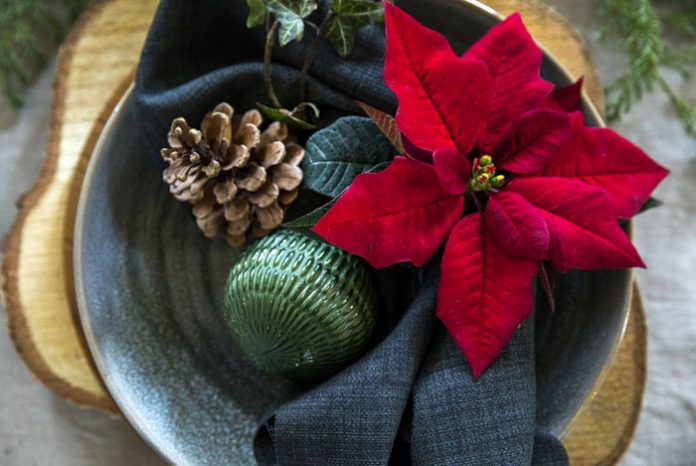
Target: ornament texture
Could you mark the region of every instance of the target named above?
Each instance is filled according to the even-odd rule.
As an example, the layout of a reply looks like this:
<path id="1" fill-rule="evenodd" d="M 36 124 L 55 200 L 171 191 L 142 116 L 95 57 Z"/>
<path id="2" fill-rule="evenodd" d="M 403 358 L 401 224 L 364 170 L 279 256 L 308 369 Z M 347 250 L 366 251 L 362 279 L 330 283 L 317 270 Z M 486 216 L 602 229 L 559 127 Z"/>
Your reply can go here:
<path id="1" fill-rule="evenodd" d="M 268 373 L 291 379 L 312 379 L 328 374 L 344 366 L 356 357 L 365 346 L 373 331 L 376 319 L 375 292 L 370 271 L 363 261 L 333 246 L 305 235 L 287 230 L 281 230 L 250 246 L 238 263 L 230 271 L 225 293 L 225 318 L 234 341 L 257 367 Z"/>
<path id="2" fill-rule="evenodd" d="M 293 140 L 285 123 L 273 122 L 262 131 L 263 118 L 257 110 L 249 110 L 239 117 L 228 103 L 221 103 L 205 116 L 200 131 L 190 127 L 183 117 L 173 120 L 168 136 L 169 148 L 162 149 L 161 155 L 170 165 L 163 171 L 163 179 L 170 187 L 170 191 L 176 199 L 193 204 L 193 213 L 199 227 L 208 238 L 223 232 L 231 246 L 241 246 L 249 236 L 263 237 L 281 225 L 287 206 L 296 199 L 303 175 L 299 165 L 304 155 L 304 149 Z"/>

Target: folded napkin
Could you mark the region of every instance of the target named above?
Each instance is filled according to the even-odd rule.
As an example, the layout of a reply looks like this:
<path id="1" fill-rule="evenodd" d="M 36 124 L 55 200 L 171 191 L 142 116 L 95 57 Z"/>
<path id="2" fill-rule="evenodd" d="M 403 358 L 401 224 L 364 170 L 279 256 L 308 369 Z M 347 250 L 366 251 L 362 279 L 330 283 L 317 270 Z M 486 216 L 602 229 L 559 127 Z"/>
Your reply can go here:
<path id="1" fill-rule="evenodd" d="M 415 295 L 380 342 L 356 363 L 277 409 L 260 426 L 254 448 L 260 464 L 301 465 L 409 465 L 568 464 L 562 443 L 546 432 L 537 432 L 533 321 L 529 320 L 515 333 L 509 345 L 478 381 L 474 381 L 462 354 L 434 315 L 438 276 L 438 265 L 432 265 L 416 287 L 404 279 Z M 194 2 L 163 0 L 155 17 L 138 69 L 133 104 L 127 109 L 139 123 L 138 134 L 144 149 L 156 155 L 164 143 L 171 119 L 184 114 L 190 122 L 196 122 L 219 101 L 227 101 L 240 110 L 252 108 L 257 101 L 266 102 L 262 70 L 263 28 L 246 29 L 247 6 L 245 0 L 198 0 Z M 323 110 L 321 124 L 328 124 L 341 114 L 360 113 L 354 98 L 393 113 L 397 102 L 383 82 L 384 30 L 373 25 L 358 31 L 355 49 L 348 59 L 340 59 L 329 45 L 322 44 L 310 72 L 307 96 Z M 296 102 L 297 79 L 313 32 L 307 30 L 304 41 L 274 51 L 273 79 L 281 101 Z M 387 302 L 398 287 L 381 287 L 382 302 Z"/>

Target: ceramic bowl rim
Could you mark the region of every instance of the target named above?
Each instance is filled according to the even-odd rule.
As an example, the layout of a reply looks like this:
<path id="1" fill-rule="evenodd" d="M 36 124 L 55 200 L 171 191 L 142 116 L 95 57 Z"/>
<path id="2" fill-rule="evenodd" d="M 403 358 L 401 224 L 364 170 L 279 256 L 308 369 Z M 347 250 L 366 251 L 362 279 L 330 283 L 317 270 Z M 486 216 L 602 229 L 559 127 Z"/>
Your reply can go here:
<path id="1" fill-rule="evenodd" d="M 74 239 L 73 266 L 75 278 L 75 289 L 79 319 L 92 357 L 105 386 L 124 417 L 146 443 L 163 458 L 173 464 L 175 459 L 169 451 L 165 451 L 156 441 L 156 436 L 132 415 L 133 410 L 120 394 L 112 382 L 105 364 L 101 357 L 90 319 L 90 309 L 84 288 L 82 247 L 85 222 L 85 211 L 91 189 L 97 162 L 103 154 L 105 146 L 122 114 L 126 103 L 132 98 L 134 85 L 132 82 L 125 91 L 112 111 L 98 138 L 92 151 L 84 177 L 78 203 L 74 229 Z M 626 294 L 623 306 L 620 327 L 612 344 L 611 350 L 590 391 L 566 425 L 559 437 L 563 438 L 569 433 L 579 414 L 595 397 L 608 374 L 626 330 L 630 314 L 630 307 L 633 289 L 632 285 L 634 273 L 631 268 L 626 275 Z M 506 16 L 476 0 L 456 0 L 471 7 L 499 22 Z M 561 64 L 549 50 L 537 43 L 547 60 L 551 62 L 570 83 L 573 79 L 567 68 Z M 586 111 L 590 112 L 600 127 L 606 126 L 603 118 L 594 104 L 583 89 L 582 98 Z M 629 236 L 632 236 L 632 222 L 628 222 Z"/>

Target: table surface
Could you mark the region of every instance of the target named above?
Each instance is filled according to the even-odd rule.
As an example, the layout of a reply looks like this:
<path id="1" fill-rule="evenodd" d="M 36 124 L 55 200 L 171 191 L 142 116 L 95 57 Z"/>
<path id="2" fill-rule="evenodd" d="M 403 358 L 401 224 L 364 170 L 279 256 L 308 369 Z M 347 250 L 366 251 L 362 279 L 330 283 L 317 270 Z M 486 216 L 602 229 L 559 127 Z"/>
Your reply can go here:
<path id="1" fill-rule="evenodd" d="M 672 171 L 672 175 L 655 193 L 666 205 L 636 218 L 634 241 L 648 266 L 648 270 L 638 270 L 637 279 L 643 292 L 649 333 L 648 378 L 643 410 L 634 441 L 621 462 L 625 465 L 696 465 L 696 404 L 696 285 L 696 184 L 696 141 L 687 138 L 665 96 L 657 94 L 646 97 L 615 129 L 639 145 Z M 0 429 L 0 465 L 153 465 L 162 463 L 123 420 L 79 408 L 58 398 L 33 379 L 15 351 L 7 332 L 0 331 Z M 9 230 L 15 211 L 14 202 L 35 180 L 44 154 L 51 100 L 50 90 L 55 68 L 55 59 L 28 92 L 26 106 L 15 112 L 0 96 L 0 160 L 4 164 L 0 174 L 0 237 Z M 608 81 L 620 68 L 623 58 L 616 42 L 598 42 L 597 17 L 586 3 L 573 0 L 554 0 L 549 2 L 571 21 L 583 34 L 604 81 Z M 696 86 L 681 83 L 677 75 L 666 74 L 667 78 L 692 100 L 696 100 Z M 0 325 L 5 326 L 6 314 L 0 311 Z"/>

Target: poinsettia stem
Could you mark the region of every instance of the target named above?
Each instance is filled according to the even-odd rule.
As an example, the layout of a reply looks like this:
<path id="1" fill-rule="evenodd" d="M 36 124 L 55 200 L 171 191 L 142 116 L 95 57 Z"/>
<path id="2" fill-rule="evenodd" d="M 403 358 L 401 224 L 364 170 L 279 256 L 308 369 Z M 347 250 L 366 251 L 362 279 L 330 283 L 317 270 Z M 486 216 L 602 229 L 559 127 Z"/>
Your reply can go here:
<path id="1" fill-rule="evenodd" d="M 301 74 L 299 79 L 300 93 L 300 102 L 304 102 L 306 99 L 306 81 L 310 67 L 316 57 L 321 39 L 323 38 L 334 16 L 332 12 L 329 12 L 323 20 L 318 29 L 315 36 L 310 44 L 309 49 L 301 70 Z"/>
<path id="2" fill-rule="evenodd" d="M 275 40 L 275 36 L 280 26 L 280 21 L 275 20 L 268 32 L 266 36 L 266 40 L 264 54 L 264 80 L 267 93 L 273 104 L 277 108 L 284 108 L 277 96 L 272 82 L 271 69 L 272 52 Z"/>
<path id="3" fill-rule="evenodd" d="M 480 213 L 484 211 L 483 210 L 480 202 L 478 198 L 477 193 L 472 191 L 471 194 L 471 196 L 473 200 L 478 212 Z"/>
<path id="4" fill-rule="evenodd" d="M 550 267 L 551 265 L 549 261 L 540 261 L 539 268 L 539 279 L 546 295 L 551 313 L 555 312 L 554 282 L 553 284 L 552 277 Z"/>

